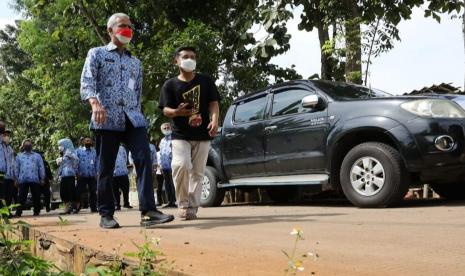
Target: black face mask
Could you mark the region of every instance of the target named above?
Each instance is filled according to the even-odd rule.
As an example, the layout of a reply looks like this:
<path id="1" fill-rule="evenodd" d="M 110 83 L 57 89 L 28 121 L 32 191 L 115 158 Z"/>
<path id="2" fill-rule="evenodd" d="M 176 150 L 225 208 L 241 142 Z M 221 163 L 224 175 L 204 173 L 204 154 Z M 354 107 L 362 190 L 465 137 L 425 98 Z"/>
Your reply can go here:
<path id="1" fill-rule="evenodd" d="M 3 134 L 5 131 L 5 126 L 4 125 L 0 125 L 0 134 Z"/>
<path id="2" fill-rule="evenodd" d="M 85 147 L 88 149 L 92 147 L 92 144 L 85 144 Z"/>
<path id="3" fill-rule="evenodd" d="M 24 145 L 24 150 L 27 152 L 31 152 L 32 150 L 32 145 Z"/>

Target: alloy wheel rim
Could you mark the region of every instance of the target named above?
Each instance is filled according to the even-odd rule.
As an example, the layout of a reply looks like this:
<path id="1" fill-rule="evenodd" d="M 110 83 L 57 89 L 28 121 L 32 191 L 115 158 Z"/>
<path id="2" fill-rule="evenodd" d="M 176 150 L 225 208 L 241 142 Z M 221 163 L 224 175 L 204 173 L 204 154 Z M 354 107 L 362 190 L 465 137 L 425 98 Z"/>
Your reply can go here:
<path id="1" fill-rule="evenodd" d="M 350 181 L 353 188 L 357 193 L 363 196 L 373 196 L 379 193 L 382 189 L 385 183 L 386 177 L 384 168 L 379 160 L 368 156 L 364 156 L 366 157 L 359 158 L 353 165 L 350 172 Z"/>
<path id="2" fill-rule="evenodd" d="M 207 176 L 204 176 L 203 178 L 202 185 L 202 189 L 201 198 L 202 200 L 206 200 L 210 195 L 210 186 L 211 184 Z"/>

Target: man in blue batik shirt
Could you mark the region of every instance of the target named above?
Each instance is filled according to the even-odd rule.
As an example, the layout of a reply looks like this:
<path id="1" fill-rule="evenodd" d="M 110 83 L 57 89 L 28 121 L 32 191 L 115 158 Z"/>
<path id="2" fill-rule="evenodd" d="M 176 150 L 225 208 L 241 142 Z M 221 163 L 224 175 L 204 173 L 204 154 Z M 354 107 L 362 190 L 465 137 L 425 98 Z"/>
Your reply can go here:
<path id="1" fill-rule="evenodd" d="M 32 151 L 32 141 L 29 139 L 25 139 L 22 145 L 24 151 L 17 156 L 16 160 L 15 173 L 16 179 L 19 185 L 19 202 L 21 206 L 16 210 L 16 216 L 20 217 L 22 213 L 22 208 L 26 202 L 29 188 L 31 192 L 33 201 L 34 216 L 38 216 L 40 212 L 40 191 L 41 193 L 40 185 L 45 181 L 45 170 L 42 158 L 39 154 Z"/>
<path id="2" fill-rule="evenodd" d="M 0 169 L 1 167 L 0 176 L 0 200 L 4 199 L 8 207 L 11 204 L 13 199 L 17 197 L 15 196 L 14 177 L 15 179 L 14 173 L 15 161 L 14 152 L 10 145 L 10 135 L 11 131 L 3 129 L 0 135 Z M 0 207 L 3 203 L 0 201 Z"/>
<path id="3" fill-rule="evenodd" d="M 114 188 L 113 186 L 114 191 L 116 210 L 121 210 L 120 198 L 121 192 L 123 195 L 124 208 L 132 209 L 129 203 L 129 185 L 130 187 L 129 179 L 129 175 L 128 177 L 129 171 L 127 166 L 128 164 L 128 156 L 126 148 L 122 145 L 120 145 L 117 156 L 113 175 L 114 179 Z"/>
<path id="4" fill-rule="evenodd" d="M 157 210 L 155 200 L 151 168 L 149 144 L 147 134 L 147 122 L 141 111 L 142 79 L 142 69 L 140 61 L 132 55 L 126 48 L 132 37 L 132 24 L 128 16 L 122 13 L 118 13 L 111 16 L 107 23 L 107 31 L 112 41 L 107 45 L 90 49 L 85 62 L 81 78 L 81 99 L 90 104 L 92 108 L 91 129 L 95 131 L 96 137 L 96 148 L 99 165 L 97 184 L 99 211 L 101 216 L 100 227 L 105 228 L 118 228 L 119 224 L 114 218 L 115 205 L 113 191 L 113 172 L 120 142 L 123 142 L 133 154 L 137 175 L 137 185 L 141 215 L 141 226 L 148 226 L 171 221 L 175 218 L 171 215 L 166 215 Z"/>
<path id="5" fill-rule="evenodd" d="M 161 125 L 161 130 L 164 136 L 160 143 L 160 165 L 162 172 L 164 180 L 163 186 L 164 186 L 166 192 L 166 196 L 168 200 L 168 204 L 164 207 L 177 207 L 176 203 L 176 199 L 175 188 L 173 183 L 172 174 L 171 161 L 172 163 L 172 138 L 171 136 L 172 132 L 170 123 L 165 123 Z"/>
<path id="6" fill-rule="evenodd" d="M 95 149 L 92 147 L 93 143 L 92 138 L 86 135 L 83 140 L 83 147 L 78 148 L 76 151 L 77 156 L 79 159 L 79 164 L 77 176 L 77 189 L 78 199 L 82 200 L 82 196 L 87 190 L 88 194 L 88 200 L 91 212 L 97 212 L 97 201 L 96 184 L 97 162 L 97 157 Z M 82 201 L 81 204 L 82 207 Z"/>

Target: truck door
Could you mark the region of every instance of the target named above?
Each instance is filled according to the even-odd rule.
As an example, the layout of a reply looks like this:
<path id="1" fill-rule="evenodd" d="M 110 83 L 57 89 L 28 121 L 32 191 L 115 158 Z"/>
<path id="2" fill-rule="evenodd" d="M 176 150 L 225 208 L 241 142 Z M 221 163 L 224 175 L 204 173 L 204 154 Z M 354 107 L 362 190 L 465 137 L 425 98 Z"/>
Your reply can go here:
<path id="1" fill-rule="evenodd" d="M 271 117 L 264 129 L 265 133 L 265 169 L 268 175 L 300 174 L 318 172 L 324 172 L 326 164 L 326 137 L 329 125 L 326 100 L 322 96 L 318 96 L 318 103 L 316 107 L 312 108 L 304 108 L 302 105 L 302 99 L 307 96 L 312 95 L 317 95 L 313 89 L 305 86 L 290 87 L 282 88 L 273 91 L 272 95 Z"/>
<path id="2" fill-rule="evenodd" d="M 267 93 L 263 93 L 254 97 L 246 99 L 236 104 L 234 113 L 232 117 L 232 122 L 224 124 L 223 133 L 223 163 L 226 174 L 229 179 L 251 176 L 259 176 L 264 174 L 264 117 L 268 98 Z"/>

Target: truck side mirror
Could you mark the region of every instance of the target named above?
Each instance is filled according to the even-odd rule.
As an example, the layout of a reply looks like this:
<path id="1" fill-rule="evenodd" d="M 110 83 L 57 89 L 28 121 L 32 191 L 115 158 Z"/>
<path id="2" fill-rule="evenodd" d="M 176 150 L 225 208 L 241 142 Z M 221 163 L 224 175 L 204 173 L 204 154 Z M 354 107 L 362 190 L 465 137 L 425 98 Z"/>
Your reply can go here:
<path id="1" fill-rule="evenodd" d="M 319 102 L 319 98 L 318 95 L 307 95 L 309 96 L 305 96 L 302 100 L 301 103 L 304 108 L 315 108 Z"/>

